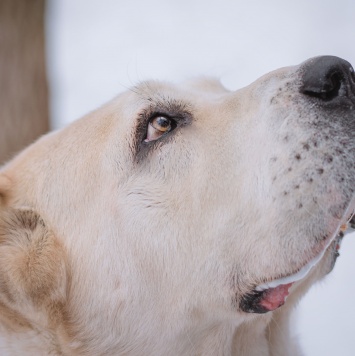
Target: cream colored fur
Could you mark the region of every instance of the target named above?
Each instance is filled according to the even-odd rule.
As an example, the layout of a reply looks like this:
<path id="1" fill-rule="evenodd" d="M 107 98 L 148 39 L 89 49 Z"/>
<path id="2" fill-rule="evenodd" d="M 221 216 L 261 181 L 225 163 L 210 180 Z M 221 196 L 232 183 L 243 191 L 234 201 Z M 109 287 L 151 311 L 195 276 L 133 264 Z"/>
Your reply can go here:
<path id="1" fill-rule="evenodd" d="M 333 236 L 341 221 L 329 217 L 325 208 L 341 197 L 324 193 L 315 204 L 311 192 L 318 193 L 331 178 L 314 177 L 312 187 L 303 182 L 299 189 L 291 189 L 308 172 L 319 163 L 318 150 L 312 156 L 302 152 L 304 159 L 300 162 L 293 159 L 300 142 L 311 140 L 313 133 L 305 122 L 315 113 L 321 117 L 322 109 L 313 108 L 298 91 L 300 67 L 290 67 L 271 73 L 244 89 L 234 92 L 228 91 L 217 82 L 205 79 L 181 85 L 153 82 L 143 83 L 64 129 L 47 135 L 21 153 L 0 170 L 0 355 L 48 355 L 219 356 L 280 356 L 301 354 L 290 330 L 290 316 L 297 302 L 312 283 L 330 270 L 331 248 L 306 279 L 295 284 L 285 305 L 275 311 L 261 315 L 243 312 L 239 306 L 241 298 L 258 284 L 296 271 L 330 240 L 320 242 L 314 238 L 326 230 Z M 180 120 L 174 131 L 154 141 L 144 142 L 149 120 L 159 114 Z"/>

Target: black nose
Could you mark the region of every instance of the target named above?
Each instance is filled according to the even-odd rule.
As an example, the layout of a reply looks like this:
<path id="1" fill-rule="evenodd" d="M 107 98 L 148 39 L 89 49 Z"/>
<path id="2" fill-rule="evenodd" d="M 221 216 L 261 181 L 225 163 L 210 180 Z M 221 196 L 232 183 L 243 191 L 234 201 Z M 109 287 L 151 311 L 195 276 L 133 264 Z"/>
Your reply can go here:
<path id="1" fill-rule="evenodd" d="M 305 63 L 303 69 L 303 77 L 302 75 L 303 84 L 300 89 L 301 93 L 312 97 L 316 97 L 326 101 L 328 101 L 340 96 L 347 96 L 351 98 L 355 98 L 355 77 L 354 70 L 349 62 L 334 56 L 323 56 L 314 58 Z"/>

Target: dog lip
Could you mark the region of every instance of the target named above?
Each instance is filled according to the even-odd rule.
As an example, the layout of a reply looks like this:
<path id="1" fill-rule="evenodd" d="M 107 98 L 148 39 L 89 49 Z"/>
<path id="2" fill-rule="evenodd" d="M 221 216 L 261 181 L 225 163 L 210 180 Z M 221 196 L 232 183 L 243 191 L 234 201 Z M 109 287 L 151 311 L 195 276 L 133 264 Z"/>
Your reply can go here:
<path id="1" fill-rule="evenodd" d="M 351 229 L 355 229 L 355 209 L 354 211 L 350 217 L 348 221 L 348 223 Z"/>
<path id="2" fill-rule="evenodd" d="M 240 303 L 240 307 L 244 312 L 253 313 L 258 313 L 260 314 L 275 310 L 283 305 L 286 301 L 286 299 L 289 294 L 289 288 L 295 283 L 305 278 L 311 270 L 322 258 L 327 248 L 324 248 L 324 250 L 313 258 L 295 273 L 261 284 L 256 287 L 249 293 L 243 297 Z"/>
<path id="3" fill-rule="evenodd" d="M 310 260 L 301 268 L 295 273 L 284 276 L 280 278 L 268 281 L 257 286 L 252 291 L 243 297 L 240 303 L 240 307 L 244 312 L 253 313 L 258 313 L 260 314 L 275 310 L 283 305 L 286 301 L 286 299 L 289 294 L 290 287 L 295 283 L 305 278 L 310 272 L 314 266 L 318 264 L 333 241 L 338 237 L 342 237 L 350 227 L 350 229 L 354 229 L 355 212 L 352 206 L 347 210 L 352 212 L 350 215 L 346 214 L 347 218 L 340 223 L 336 233 L 328 241 L 328 242 L 317 255 Z M 340 248 L 337 246 L 336 251 Z M 337 243 L 340 244 L 340 239 Z"/>
<path id="4" fill-rule="evenodd" d="M 326 247 L 324 250 L 313 258 L 294 274 L 291 274 L 259 285 L 254 289 L 257 291 L 261 291 L 278 287 L 281 285 L 284 285 L 297 282 L 298 281 L 305 278 L 309 273 L 314 266 L 318 264 L 318 263 L 322 258 L 326 250 Z"/>
<path id="5" fill-rule="evenodd" d="M 323 247 L 321 252 L 314 257 L 295 273 L 287 275 L 283 277 L 269 281 L 259 285 L 254 289 L 257 291 L 261 291 L 278 287 L 281 285 L 285 285 L 290 283 L 294 283 L 303 279 L 309 274 L 313 267 L 317 265 L 324 255 L 327 249 L 335 238 L 340 234 L 344 234 L 349 228 L 348 223 L 352 229 L 353 227 L 355 212 L 354 210 L 349 217 L 347 214 L 347 219 L 343 220 L 344 222 L 340 224 L 335 235 L 330 239 L 327 244 Z"/>
<path id="6" fill-rule="evenodd" d="M 274 310 L 280 307 L 285 303 L 287 298 L 289 294 L 289 290 L 293 283 L 286 284 L 280 285 L 278 287 L 266 289 L 261 291 L 257 291 L 255 290 L 248 294 L 241 300 L 240 305 L 240 309 L 248 313 L 256 313 L 261 314 L 269 312 Z"/>

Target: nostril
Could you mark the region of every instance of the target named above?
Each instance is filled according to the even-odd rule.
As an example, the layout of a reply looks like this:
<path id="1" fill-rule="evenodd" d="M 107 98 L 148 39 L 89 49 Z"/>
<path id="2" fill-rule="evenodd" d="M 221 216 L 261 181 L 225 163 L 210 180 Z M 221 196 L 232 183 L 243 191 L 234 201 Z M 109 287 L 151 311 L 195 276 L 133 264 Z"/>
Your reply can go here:
<path id="1" fill-rule="evenodd" d="M 335 73 L 329 74 L 327 78 L 323 78 L 320 84 L 315 86 L 313 82 L 311 85 L 304 85 L 303 89 L 303 93 L 307 95 L 317 97 L 321 99 L 326 101 L 331 100 L 338 96 L 339 96 L 339 91 L 341 87 L 342 81 L 342 75 L 336 71 Z"/>
<path id="2" fill-rule="evenodd" d="M 316 97 L 324 101 L 329 101 L 339 96 L 343 96 L 352 95 L 351 87 L 354 87 L 355 78 L 354 71 L 350 64 L 346 61 L 337 57 L 329 56 L 324 56 L 313 59 L 305 63 L 302 76 L 303 84 L 300 89 L 300 92 L 311 97 Z"/>
<path id="3" fill-rule="evenodd" d="M 342 72 L 338 71 L 335 72 L 329 75 L 329 85 L 327 85 L 323 91 L 323 99 L 326 100 L 330 100 L 336 97 L 337 96 L 339 96 L 339 92 L 341 88 L 342 83 L 344 80 L 344 76 Z"/>

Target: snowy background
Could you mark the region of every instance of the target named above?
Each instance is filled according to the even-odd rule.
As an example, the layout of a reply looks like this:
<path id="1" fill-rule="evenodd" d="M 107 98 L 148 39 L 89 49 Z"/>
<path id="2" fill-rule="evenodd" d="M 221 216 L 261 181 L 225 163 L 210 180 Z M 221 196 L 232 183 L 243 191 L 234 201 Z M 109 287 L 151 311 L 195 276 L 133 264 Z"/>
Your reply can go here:
<path id="1" fill-rule="evenodd" d="M 140 81 L 148 79 L 160 79 L 178 82 L 199 75 L 216 76 L 228 89 L 237 89 L 248 84 L 267 72 L 282 66 L 297 64 L 312 56 L 330 54 L 343 57 L 355 65 L 355 0 L 300 0 L 296 1 L 278 0 L 220 0 L 216 1 L 204 0 L 48 0 L 47 17 L 47 39 L 51 93 L 52 126 L 57 129 L 69 123 Z M 339 258 L 334 271 L 325 281 L 315 286 L 302 301 L 296 319 L 297 327 L 296 332 L 305 352 L 305 356 L 355 356 L 355 232 L 344 240 Z"/>

